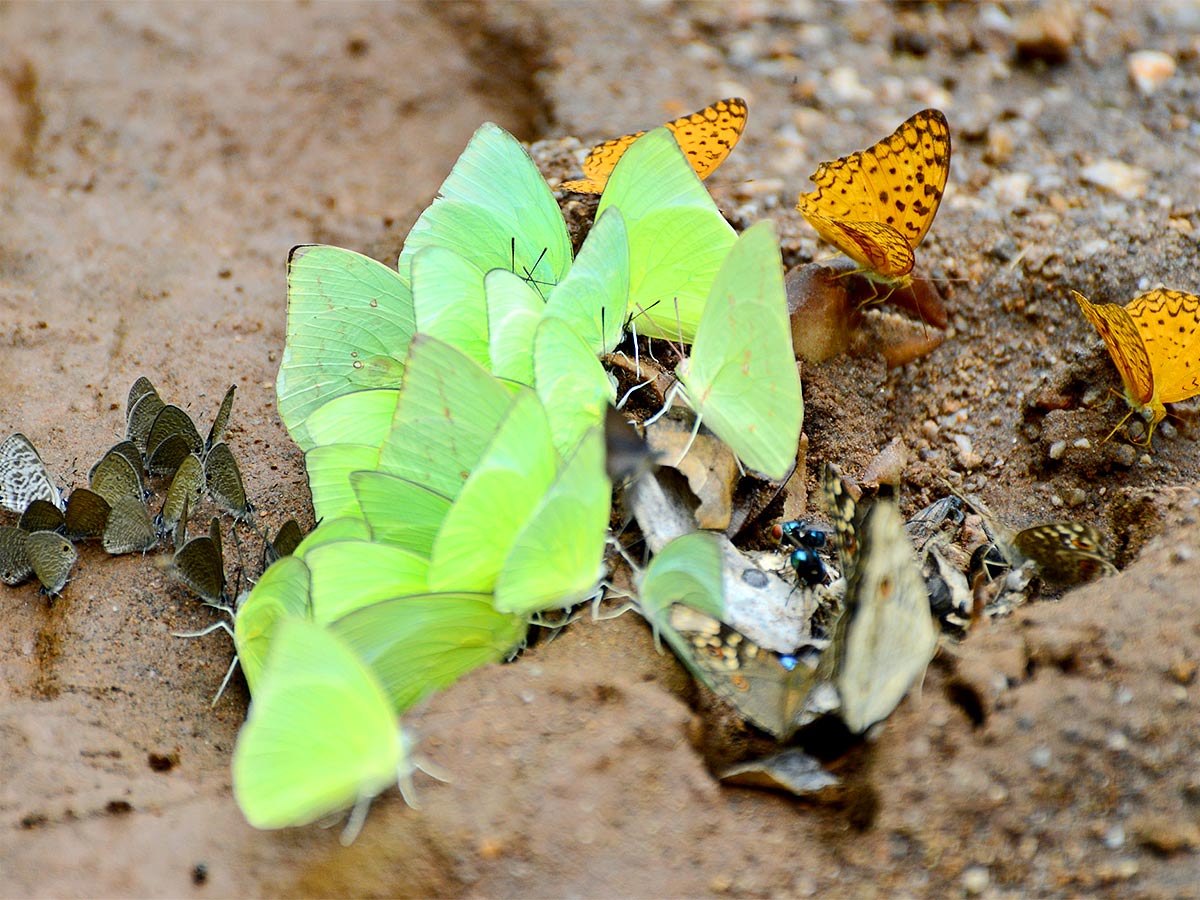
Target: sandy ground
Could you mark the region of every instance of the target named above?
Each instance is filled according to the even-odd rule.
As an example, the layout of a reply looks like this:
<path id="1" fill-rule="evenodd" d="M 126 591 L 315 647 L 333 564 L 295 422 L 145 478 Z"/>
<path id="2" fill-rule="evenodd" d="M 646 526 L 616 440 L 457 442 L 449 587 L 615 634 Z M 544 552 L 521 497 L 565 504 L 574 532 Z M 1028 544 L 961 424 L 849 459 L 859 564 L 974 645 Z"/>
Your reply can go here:
<path id="1" fill-rule="evenodd" d="M 910 513 L 935 497 L 944 476 L 980 493 L 1014 526 L 1069 514 L 1106 530 L 1125 572 L 990 623 L 934 662 L 920 698 L 907 701 L 854 764 L 846 801 L 824 806 L 715 783 L 693 743 L 701 730 L 687 679 L 635 616 L 576 624 L 511 665 L 482 670 L 431 701 L 414 720 L 423 754 L 452 776 L 449 784 L 419 779 L 420 811 L 388 792 L 351 849 L 339 847 L 336 828 L 257 833 L 242 821 L 230 794 L 228 759 L 248 698 L 239 678 L 214 710 L 209 704 L 231 656 L 223 635 L 188 641 L 169 633 L 206 626 L 213 616 L 163 574 L 154 556 L 111 558 L 88 546 L 62 599 L 50 604 L 29 584 L 0 595 L 0 895 L 15 896 L 437 895 L 442 896 L 1196 896 L 1200 891 L 1200 720 L 1194 676 L 1200 657 L 1197 405 L 1183 403 L 1150 457 L 1101 439 L 1122 412 L 1105 394 L 1117 376 L 1065 289 L 1119 302 L 1159 283 L 1196 293 L 1200 15 L 1190 3 L 1028 7 L 839 5 L 791 3 L 617 5 L 604 15 L 585 5 L 11 4 L 0 6 L 0 426 L 29 434 L 61 484 L 83 484 L 89 465 L 122 434 L 125 391 L 140 373 L 207 424 L 229 383 L 240 386 L 230 439 L 266 523 L 312 519 L 300 455 L 274 414 L 273 383 L 284 336 L 284 259 L 292 244 L 317 241 L 373 251 L 387 261 L 478 123 L 495 120 L 526 140 L 574 135 L 586 142 L 683 114 L 723 95 L 750 100 L 750 129 L 710 184 L 734 222 L 775 219 L 792 263 L 828 255 L 791 207 L 816 163 L 868 144 L 924 105 L 945 109 L 955 138 L 951 185 L 917 267 L 939 279 L 951 313 L 948 340 L 929 357 L 890 372 L 870 349 L 805 371 L 810 473 L 831 459 L 855 475 L 896 434 L 911 448 L 904 503 Z M 1139 49 L 1165 50 L 1178 70 L 1147 97 L 1131 86 L 1127 60 Z"/>

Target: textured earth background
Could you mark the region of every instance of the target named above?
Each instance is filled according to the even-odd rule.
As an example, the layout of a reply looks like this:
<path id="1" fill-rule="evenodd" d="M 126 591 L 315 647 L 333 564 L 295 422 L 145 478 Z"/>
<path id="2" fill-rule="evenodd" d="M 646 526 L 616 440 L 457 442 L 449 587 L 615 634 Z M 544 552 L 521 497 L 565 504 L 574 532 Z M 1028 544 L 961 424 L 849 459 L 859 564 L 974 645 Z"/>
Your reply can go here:
<path id="1" fill-rule="evenodd" d="M 257 833 L 243 822 L 230 796 L 229 757 L 248 700 L 240 675 L 215 709 L 209 704 L 231 656 L 227 637 L 173 638 L 214 618 L 147 557 L 110 558 L 88 546 L 62 599 L 50 604 L 29 585 L 0 592 L 0 895 L 862 896 L 1195 896 L 1200 880 L 1200 523 L 1198 405 L 1180 403 L 1151 456 L 1103 437 L 1122 412 L 1115 372 L 1066 290 L 1116 302 L 1158 284 L 1200 292 L 1200 9 L 1193 4 L 902 5 L 748 2 L 695 5 L 661 2 L 595 8 L 577 4 L 0 4 L 0 430 L 26 432 L 63 485 L 83 484 L 89 465 L 122 434 L 125 391 L 141 373 L 207 425 L 228 383 L 239 386 L 230 440 L 266 524 L 312 519 L 300 455 L 277 419 L 272 391 L 285 328 L 284 260 L 292 244 L 321 241 L 369 251 L 392 264 L 396 247 L 480 121 L 494 120 L 528 141 L 576 136 L 584 143 L 661 122 L 732 94 L 750 101 L 748 133 L 709 185 L 737 224 L 772 217 L 793 263 L 829 255 L 791 207 L 817 162 L 869 144 L 925 105 L 945 110 L 955 138 L 950 187 L 917 267 L 941 282 L 951 314 L 948 340 L 930 356 L 889 372 L 870 346 L 804 372 L 810 472 L 832 459 L 854 476 L 895 435 L 911 449 L 904 496 L 908 513 L 939 495 L 942 477 L 976 491 L 1016 527 L 1068 514 L 1107 531 L 1123 573 L 990 622 L 934 662 L 921 695 L 902 704 L 851 779 L 872 804 L 817 805 L 715 783 L 690 739 L 697 731 L 687 679 L 635 616 L 579 622 L 510 665 L 484 669 L 433 700 L 413 719 L 422 754 L 452 778 L 446 785 L 418 775 L 419 811 L 388 791 L 351 849 L 339 847 L 336 828 Z"/>

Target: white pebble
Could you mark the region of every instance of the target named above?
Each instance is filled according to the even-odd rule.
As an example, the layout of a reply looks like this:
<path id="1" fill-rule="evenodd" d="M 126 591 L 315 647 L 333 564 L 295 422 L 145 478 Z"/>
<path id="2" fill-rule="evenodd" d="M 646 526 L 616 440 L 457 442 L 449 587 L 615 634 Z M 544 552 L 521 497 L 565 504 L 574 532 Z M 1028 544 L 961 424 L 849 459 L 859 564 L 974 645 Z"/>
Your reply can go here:
<path id="1" fill-rule="evenodd" d="M 1163 52 L 1154 50 L 1141 50 L 1130 54 L 1127 59 L 1127 68 L 1130 79 L 1139 92 L 1144 96 L 1148 96 L 1156 92 L 1174 76 L 1176 71 L 1176 62 L 1171 56 Z"/>

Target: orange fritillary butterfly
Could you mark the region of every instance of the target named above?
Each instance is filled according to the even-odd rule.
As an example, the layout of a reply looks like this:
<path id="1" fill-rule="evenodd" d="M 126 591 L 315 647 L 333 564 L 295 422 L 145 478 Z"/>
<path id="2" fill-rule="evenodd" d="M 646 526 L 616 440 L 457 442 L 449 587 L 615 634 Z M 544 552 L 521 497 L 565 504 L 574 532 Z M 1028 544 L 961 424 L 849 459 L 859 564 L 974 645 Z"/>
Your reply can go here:
<path id="1" fill-rule="evenodd" d="M 890 135 L 869 148 L 831 162 L 822 162 L 811 177 L 818 189 L 798 197 L 797 208 L 823 239 L 860 264 L 867 278 L 901 287 L 908 283 L 915 259 L 914 251 L 928 231 L 937 212 L 949 172 L 951 142 L 947 119 L 938 109 L 923 109 L 904 122 Z"/>
<path id="2" fill-rule="evenodd" d="M 1184 400 L 1200 393 L 1200 297 L 1178 291 L 1158 289 L 1138 295 L 1125 306 L 1114 304 L 1093 304 L 1076 292 L 1071 292 L 1083 313 L 1102 337 L 1123 381 L 1126 400 L 1130 408 L 1150 421 L 1145 444 L 1149 445 L 1155 427 L 1167 415 L 1163 404 Z"/>
<path id="3" fill-rule="evenodd" d="M 702 180 L 723 162 L 738 142 L 746 124 L 748 113 L 746 102 L 740 98 L 728 98 L 714 103 L 704 109 L 667 123 L 688 160 Z M 561 189 L 579 193 L 598 194 L 603 192 L 609 176 L 628 147 L 646 132 L 642 131 L 607 141 L 592 148 L 583 162 L 584 179 L 562 182 Z"/>

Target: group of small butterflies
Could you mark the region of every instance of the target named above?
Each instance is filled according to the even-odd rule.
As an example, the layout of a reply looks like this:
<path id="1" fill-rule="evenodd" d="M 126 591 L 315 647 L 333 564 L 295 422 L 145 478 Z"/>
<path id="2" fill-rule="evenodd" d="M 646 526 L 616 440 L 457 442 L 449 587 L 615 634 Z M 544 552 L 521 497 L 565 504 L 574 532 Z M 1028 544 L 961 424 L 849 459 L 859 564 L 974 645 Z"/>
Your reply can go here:
<path id="1" fill-rule="evenodd" d="M 1086 525 L 1059 521 L 1012 532 L 978 500 L 950 494 L 903 523 L 894 500 L 880 497 L 863 511 L 837 467 L 826 464 L 822 486 L 842 578 L 833 579 L 819 552 L 829 543 L 826 532 L 807 521 L 784 522 L 773 529 L 797 574 L 798 588 L 816 599 L 812 636 L 788 654 L 766 650 L 715 617 L 685 589 L 656 585 L 653 570 L 688 568 L 692 577 L 704 567 L 698 556 L 672 563 L 664 553 L 655 559 L 642 584 L 644 610 L 693 675 L 734 706 L 744 718 L 782 742 L 826 712 L 836 710 L 849 729 L 858 734 L 887 717 L 923 673 L 934 654 L 941 629 L 955 635 L 964 617 L 978 616 L 969 584 L 978 592 L 996 584 L 992 599 L 1019 582 L 1007 577 L 1021 573 L 1057 584 L 1072 584 L 1115 572 L 1096 532 Z M 965 519 L 964 504 L 982 516 L 987 540 L 976 548 L 964 573 L 948 562 L 947 543 Z M 673 600 L 657 601 L 652 593 L 665 590 Z M 665 620 L 656 610 L 667 608 Z"/>
<path id="2" fill-rule="evenodd" d="M 0 445 L 0 505 L 20 517 L 16 525 L 0 525 L 0 580 L 12 586 L 34 575 L 49 595 L 60 594 L 78 558 L 73 541 L 97 540 L 110 555 L 149 551 L 170 534 L 175 551 L 172 573 L 207 600 L 217 601 L 225 588 L 220 523 L 214 516 L 206 533 L 189 541 L 186 536 L 188 514 L 207 495 L 221 508 L 244 520 L 250 512 L 240 470 L 228 445 L 222 440 L 231 415 L 235 386 L 228 388 L 207 436 L 202 438 L 190 416 L 180 407 L 165 403 L 149 380 L 141 376 L 128 392 L 126 438 L 108 450 L 88 472 L 88 486 L 75 488 L 65 501 L 32 443 L 23 434 L 13 434 Z M 146 502 L 153 496 L 145 485 L 148 478 L 160 478 L 167 487 L 160 508 L 154 515 Z"/>
<path id="3" fill-rule="evenodd" d="M 906 120 L 893 133 L 868 148 L 820 165 L 811 177 L 817 189 L 799 196 L 797 208 L 822 238 L 858 264 L 860 274 L 892 291 L 910 284 L 916 249 L 928 232 L 939 207 L 950 169 L 951 141 L 947 120 L 939 109 L 923 109 Z M 1167 414 L 1163 404 L 1181 401 L 1200 394 L 1200 296 L 1159 288 L 1137 296 L 1127 304 L 1094 304 L 1072 291 L 1085 316 L 1101 335 L 1123 382 L 1130 413 L 1113 428 L 1113 434 L 1136 412 L 1148 423 L 1143 444 L 1149 448 L 1154 430 Z M 742 136 L 748 117 L 748 106 L 741 98 L 729 98 L 666 124 L 702 180 L 724 161 Z M 582 193 L 601 193 L 622 154 L 645 132 L 636 132 L 594 146 L 583 162 L 584 179 L 563 182 L 560 189 Z"/>

